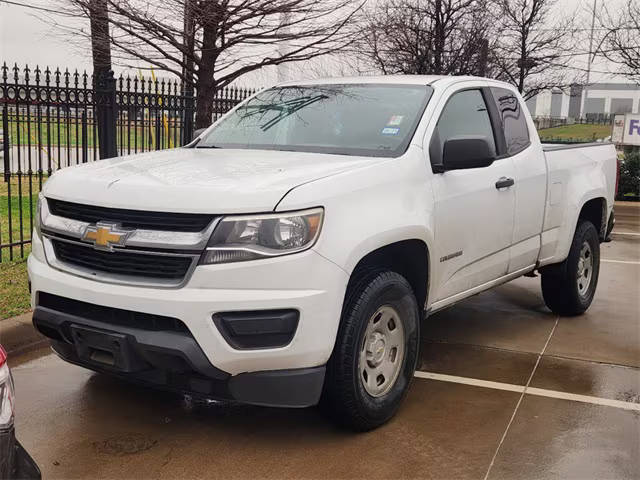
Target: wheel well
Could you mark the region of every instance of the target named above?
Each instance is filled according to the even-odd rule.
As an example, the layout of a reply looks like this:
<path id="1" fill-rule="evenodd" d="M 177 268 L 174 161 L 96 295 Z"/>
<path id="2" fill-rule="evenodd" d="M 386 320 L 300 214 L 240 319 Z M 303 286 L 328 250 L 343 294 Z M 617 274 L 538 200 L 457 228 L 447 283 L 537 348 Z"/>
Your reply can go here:
<path id="1" fill-rule="evenodd" d="M 427 245 L 421 240 L 414 239 L 396 242 L 385 246 L 371 252 L 360 260 L 352 272 L 351 279 L 355 278 L 358 271 L 374 268 L 384 268 L 395 272 L 405 277 L 411 286 L 419 306 L 424 306 L 427 298 L 429 275 L 429 256 Z"/>
<path id="2" fill-rule="evenodd" d="M 585 203 L 580 212 L 579 216 L 579 220 L 582 219 L 590 221 L 596 228 L 599 233 L 600 240 L 604 240 L 607 222 L 606 215 L 606 200 L 603 198 L 595 198 Z"/>

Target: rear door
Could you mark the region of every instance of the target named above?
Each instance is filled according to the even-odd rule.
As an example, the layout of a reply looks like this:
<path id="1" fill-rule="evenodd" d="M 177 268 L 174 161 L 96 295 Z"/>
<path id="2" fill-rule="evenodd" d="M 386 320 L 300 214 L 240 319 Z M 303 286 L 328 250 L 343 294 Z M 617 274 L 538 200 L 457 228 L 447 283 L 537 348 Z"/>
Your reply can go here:
<path id="1" fill-rule="evenodd" d="M 509 250 L 513 236 L 515 199 L 513 187 L 497 188 L 496 182 L 514 177 L 514 167 L 512 158 L 496 159 L 489 167 L 447 171 L 434 174 L 435 220 L 434 230 L 436 250 L 434 257 L 436 275 L 435 284 L 438 288 L 434 301 L 446 299 L 503 276 L 508 272 Z M 501 126 L 496 125 L 495 107 L 488 88 L 452 89 L 448 94 L 429 144 L 429 154 L 432 165 L 440 163 L 444 144 L 448 139 L 463 136 L 484 136 L 496 153 L 503 147 L 495 130 Z M 490 115 L 489 107 L 493 109 L 493 115 Z"/>
<path id="2" fill-rule="evenodd" d="M 504 155 L 512 159 L 514 169 L 515 219 L 508 272 L 512 273 L 535 264 L 540 250 L 540 235 L 542 231 L 547 183 L 547 172 L 546 163 L 539 145 L 533 145 L 529 131 L 533 126 L 528 124 L 528 118 L 521 98 L 513 91 L 506 88 L 491 87 L 490 91 L 495 102 L 501 125 L 500 131 L 504 132 Z"/>

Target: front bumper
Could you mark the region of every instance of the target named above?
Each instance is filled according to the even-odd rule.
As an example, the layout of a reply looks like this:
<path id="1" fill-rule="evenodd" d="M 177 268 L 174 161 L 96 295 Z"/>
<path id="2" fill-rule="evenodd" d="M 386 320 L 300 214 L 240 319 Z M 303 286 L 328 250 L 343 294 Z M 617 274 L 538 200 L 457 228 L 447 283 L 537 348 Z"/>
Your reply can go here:
<path id="1" fill-rule="evenodd" d="M 66 360 L 95 370 L 104 371 L 138 381 L 252 404 L 290 406 L 305 406 L 317 403 L 324 376 L 324 367 L 334 346 L 348 276 L 344 271 L 312 250 L 298 254 L 271 259 L 231 264 L 197 267 L 185 287 L 172 289 L 108 284 L 79 277 L 55 269 L 46 263 L 41 243 L 36 237 L 28 264 L 34 311 L 34 322 L 41 332 L 52 338 L 55 351 Z M 277 310 L 288 309 L 300 312 L 296 333 L 287 345 L 275 348 L 243 349 L 234 348 L 216 326 L 212 316 L 224 312 Z M 125 325 L 102 324 L 83 314 L 70 316 L 66 313 L 38 306 L 39 292 L 100 306 L 178 319 L 187 327 L 188 336 L 176 336 L 175 332 L 153 332 L 132 328 Z M 121 337 L 130 358 L 117 368 L 90 361 L 70 329 L 74 325 Z M 158 358 L 181 358 L 188 368 L 175 368 L 173 361 L 165 365 Z"/>
<path id="2" fill-rule="evenodd" d="M 307 407 L 317 403 L 322 390 L 325 366 L 306 368 L 242 373 L 234 376 L 213 367 L 189 332 L 150 331 L 120 325 L 116 327 L 112 324 L 56 311 L 50 308 L 37 306 L 33 315 L 33 323 L 40 332 L 51 338 L 52 348 L 64 360 L 96 371 L 111 374 L 131 381 L 206 397 L 257 405 L 285 407 Z"/>
<path id="3" fill-rule="evenodd" d="M 14 428 L 3 431 L 0 431 L 0 480 L 11 479 L 38 480 L 41 478 L 41 473 L 36 463 L 15 437 Z"/>

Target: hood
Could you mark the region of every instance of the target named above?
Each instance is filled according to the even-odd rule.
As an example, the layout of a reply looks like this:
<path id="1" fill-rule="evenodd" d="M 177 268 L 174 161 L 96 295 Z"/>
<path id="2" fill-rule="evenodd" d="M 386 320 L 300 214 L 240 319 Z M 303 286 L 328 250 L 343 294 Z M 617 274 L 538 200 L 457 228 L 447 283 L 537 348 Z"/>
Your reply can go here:
<path id="1" fill-rule="evenodd" d="M 59 171 L 45 183 L 44 193 L 47 197 L 74 202 L 116 208 L 173 212 L 227 214 L 232 213 L 249 213 L 271 211 L 289 190 L 305 183 L 384 160 L 380 158 L 344 156 L 310 153 L 261 150 L 180 148 L 104 160 L 63 169 Z"/>

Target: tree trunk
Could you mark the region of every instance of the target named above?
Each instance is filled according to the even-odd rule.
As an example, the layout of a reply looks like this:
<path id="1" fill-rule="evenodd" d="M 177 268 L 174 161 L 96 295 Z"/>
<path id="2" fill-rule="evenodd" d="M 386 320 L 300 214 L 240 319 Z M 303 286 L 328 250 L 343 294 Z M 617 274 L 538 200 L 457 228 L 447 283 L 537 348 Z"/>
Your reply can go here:
<path id="1" fill-rule="evenodd" d="M 183 61 L 184 65 L 182 73 L 183 94 L 185 98 L 185 110 L 183 114 L 182 145 L 191 143 L 194 131 L 194 98 L 194 84 L 193 80 L 195 68 L 195 33 L 194 0 L 185 0 L 184 9 L 183 42 L 187 51 L 183 55 Z"/>
<path id="2" fill-rule="evenodd" d="M 217 17 L 212 10 L 202 25 L 203 31 L 203 36 L 201 54 L 201 59 L 197 73 L 196 90 L 196 129 L 208 127 L 212 122 L 213 118 L 213 101 L 216 93 L 215 68 L 218 52 L 216 45 L 217 35 Z"/>
<path id="3" fill-rule="evenodd" d="M 116 129 L 116 88 L 111 65 L 111 47 L 109 29 L 108 4 L 107 0 L 89 0 L 89 11 L 90 21 L 94 84 L 96 100 L 95 116 L 98 135 L 99 158 L 103 159 L 117 156 Z"/>
<path id="4" fill-rule="evenodd" d="M 107 0 L 90 0 L 89 8 L 91 35 L 92 55 L 94 74 L 97 75 L 111 70 L 111 55 L 109 29 L 109 20 L 108 15 Z"/>
<path id="5" fill-rule="evenodd" d="M 213 104 L 216 92 L 215 83 L 212 77 L 208 79 L 199 74 L 196 84 L 196 108 L 195 129 L 205 128 L 211 125 L 213 118 Z"/>

